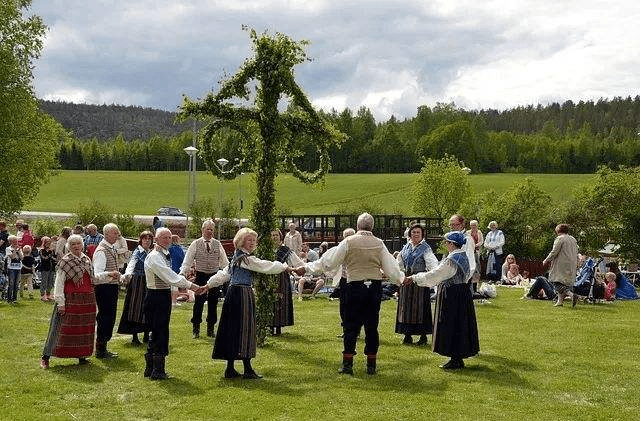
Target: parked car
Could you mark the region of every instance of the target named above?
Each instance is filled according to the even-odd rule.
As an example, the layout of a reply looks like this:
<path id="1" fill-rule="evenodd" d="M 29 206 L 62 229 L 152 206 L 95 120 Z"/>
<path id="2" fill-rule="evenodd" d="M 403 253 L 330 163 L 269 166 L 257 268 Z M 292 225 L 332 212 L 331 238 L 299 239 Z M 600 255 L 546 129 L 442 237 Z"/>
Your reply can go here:
<path id="1" fill-rule="evenodd" d="M 159 208 L 157 211 L 157 215 L 166 216 L 179 216 L 183 217 L 187 216 L 183 211 L 175 207 L 166 206 Z"/>

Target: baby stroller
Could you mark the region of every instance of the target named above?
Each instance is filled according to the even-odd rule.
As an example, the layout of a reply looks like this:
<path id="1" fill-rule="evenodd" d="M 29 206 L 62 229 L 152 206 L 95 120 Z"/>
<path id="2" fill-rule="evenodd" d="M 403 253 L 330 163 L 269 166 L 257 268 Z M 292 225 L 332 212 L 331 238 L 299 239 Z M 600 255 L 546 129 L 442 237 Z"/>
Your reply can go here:
<path id="1" fill-rule="evenodd" d="M 596 283 L 596 272 L 599 265 L 603 259 L 599 258 L 596 262 L 592 258 L 588 258 L 580 270 L 573 287 L 573 292 L 583 298 L 587 301 L 595 304 L 596 300 L 600 299 L 604 299 L 604 286 L 599 283 Z"/>

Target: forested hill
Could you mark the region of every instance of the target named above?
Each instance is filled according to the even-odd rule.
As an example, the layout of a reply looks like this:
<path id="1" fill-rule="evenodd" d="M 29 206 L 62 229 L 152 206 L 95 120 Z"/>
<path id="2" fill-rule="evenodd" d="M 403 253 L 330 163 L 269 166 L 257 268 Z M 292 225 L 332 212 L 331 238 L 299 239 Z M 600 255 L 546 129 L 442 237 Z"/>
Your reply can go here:
<path id="1" fill-rule="evenodd" d="M 391 117 L 386 122 L 377 122 L 369 109 L 320 112 L 325 118 L 346 135 L 346 140 L 340 147 L 334 146 L 329 150 L 333 173 L 393 173 L 418 172 L 422 167 L 424 158 L 440 159 L 450 154 L 474 172 L 591 173 L 602 164 L 614 169 L 620 166 L 640 166 L 640 97 L 605 100 L 522 107 L 501 111 L 490 110 L 472 111 L 457 108 L 452 103 L 418 107 L 416 116 L 401 120 Z M 186 170 L 190 164 L 184 148 L 193 144 L 194 133 L 191 121 L 182 127 L 174 124 L 174 113 L 138 107 L 77 105 L 64 103 L 43 102 L 43 109 L 53 115 L 73 135 L 60 143 L 59 158 L 60 168 L 67 169 L 141 170 Z M 313 139 L 301 138 L 301 155 L 294 160 L 305 171 L 315 171 L 318 157 Z M 215 154 L 228 159 L 239 156 L 237 134 L 226 133 L 212 144 Z M 199 159 L 196 167 L 203 169 L 203 162 Z"/>
<path id="2" fill-rule="evenodd" d="M 545 106 L 522 106 L 502 111 L 494 110 L 468 111 L 456 108 L 452 105 L 439 105 L 431 109 L 426 106 L 418 106 L 417 115 L 411 119 L 420 124 L 427 114 L 434 116 L 445 108 L 461 116 L 465 116 L 469 118 L 482 117 L 487 130 L 527 134 L 539 132 L 551 121 L 562 134 L 570 128 L 576 130 L 588 123 L 593 133 L 607 133 L 615 127 L 638 130 L 640 123 L 640 99 L 639 95 L 634 98 L 629 97 L 625 98 L 616 97 L 611 100 L 583 101 L 576 103 L 570 100 L 561 104 L 555 103 Z M 172 137 L 192 128 L 191 123 L 181 124 L 173 124 L 176 113 L 136 106 L 75 104 L 42 100 L 40 105 L 44 111 L 52 116 L 68 130 L 72 131 L 74 138 L 81 140 L 91 139 L 106 140 L 121 135 L 127 140 L 138 139 L 145 140 L 156 135 L 167 137 Z"/>
<path id="3" fill-rule="evenodd" d="M 137 106 L 77 104 L 73 103 L 46 101 L 41 102 L 41 109 L 53 117 L 66 129 L 72 131 L 74 137 L 81 140 L 95 138 L 101 140 L 112 139 L 121 134 L 126 140 L 139 139 L 148 139 L 155 135 L 167 137 L 175 136 L 191 128 L 191 123 L 183 124 L 173 124 L 176 113 Z"/>

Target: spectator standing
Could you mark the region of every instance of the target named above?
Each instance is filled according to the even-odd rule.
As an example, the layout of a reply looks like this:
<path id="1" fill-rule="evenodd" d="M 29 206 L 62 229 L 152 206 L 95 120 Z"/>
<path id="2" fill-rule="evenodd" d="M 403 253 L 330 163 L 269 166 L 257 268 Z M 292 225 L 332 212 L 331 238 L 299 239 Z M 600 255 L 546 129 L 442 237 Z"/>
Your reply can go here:
<path id="1" fill-rule="evenodd" d="M 482 232 L 478 228 L 478 220 L 471 220 L 469 223 L 470 229 L 465 233 L 472 238 L 475 246 L 474 250 L 475 256 L 475 269 L 472 280 L 473 292 L 477 290 L 478 283 L 480 282 L 481 274 L 480 256 L 481 252 L 481 248 L 484 243 L 484 237 Z"/>
<path id="2" fill-rule="evenodd" d="M 9 246 L 6 249 L 5 265 L 7 272 L 7 302 L 15 304 L 17 300 L 18 290 L 19 289 L 23 254 L 18 242 L 18 238 L 14 235 L 8 235 Z"/>
<path id="3" fill-rule="evenodd" d="M 557 296 L 557 300 L 554 306 L 562 306 L 565 296 L 572 295 L 573 299 L 573 307 L 577 301 L 577 296 L 571 292 L 576 278 L 578 263 L 578 248 L 576 239 L 572 236 L 568 234 L 569 228 L 568 224 L 559 224 L 555 229 L 557 236 L 555 240 L 551 251 L 543 262 L 544 269 L 550 266 L 549 277 L 549 281 L 554 285 Z"/>
<path id="4" fill-rule="evenodd" d="M 34 257 L 32 254 L 32 248 L 28 245 L 24 245 L 22 249 L 23 256 L 21 260 L 22 267 L 21 268 L 20 291 L 20 297 L 23 298 L 24 296 L 24 290 L 26 286 L 29 297 L 29 299 L 33 299 L 33 278 L 34 278 L 36 262 Z M 23 239 L 25 238 L 23 235 Z"/>
<path id="5" fill-rule="evenodd" d="M 52 247 L 52 242 L 50 238 L 44 235 L 41 239 L 42 245 L 40 249 L 40 263 L 37 269 L 40 274 L 40 292 L 42 301 L 54 300 L 51 292 L 54 286 L 55 264 L 54 251 Z"/>
<path id="6" fill-rule="evenodd" d="M 503 232 L 498 229 L 498 225 L 496 221 L 491 221 L 488 226 L 489 232 L 488 232 L 484 241 L 484 246 L 487 250 L 488 254 L 488 258 L 486 270 L 486 274 L 489 280 L 496 282 L 500 281 L 501 277 L 501 269 L 503 262 L 503 251 L 502 247 L 505 243 L 505 238 Z"/>
<path id="7" fill-rule="evenodd" d="M 16 236 L 18 240 L 18 243 L 21 247 L 22 237 L 24 232 L 23 229 L 24 220 L 20 219 L 17 219 L 15 223 L 16 232 L 15 236 Z"/>
<path id="8" fill-rule="evenodd" d="M 99 233 L 96 225 L 92 223 L 92 224 L 87 225 L 86 229 L 87 235 L 85 236 L 83 241 L 85 250 L 89 257 L 91 258 L 95 249 L 100 243 L 104 238 L 103 234 Z"/>
<path id="9" fill-rule="evenodd" d="M 22 246 L 29 245 L 33 251 L 33 249 L 35 244 L 35 240 L 33 234 L 30 229 L 28 224 L 23 224 L 22 227 L 22 237 L 20 241 L 19 239 L 19 245 Z"/>
<path id="10" fill-rule="evenodd" d="M 55 256 L 57 262 L 68 252 L 67 240 L 71 234 L 71 227 L 62 227 L 61 233 L 56 242 L 55 249 Z"/>
<path id="11" fill-rule="evenodd" d="M 302 250 L 302 246 L 303 242 L 301 233 L 296 230 L 296 226 L 294 222 L 290 222 L 288 225 L 288 230 L 289 230 L 286 234 L 284 238 L 283 244 L 299 256 Z"/>

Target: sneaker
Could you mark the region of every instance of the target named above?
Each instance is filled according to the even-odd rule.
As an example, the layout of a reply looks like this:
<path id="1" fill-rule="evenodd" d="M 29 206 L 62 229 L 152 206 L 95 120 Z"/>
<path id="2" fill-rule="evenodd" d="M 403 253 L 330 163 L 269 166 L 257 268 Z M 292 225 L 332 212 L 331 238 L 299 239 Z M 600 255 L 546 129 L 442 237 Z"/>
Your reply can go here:
<path id="1" fill-rule="evenodd" d="M 49 360 L 44 358 L 41 358 L 40 363 L 40 367 L 44 369 L 48 369 L 49 367 Z"/>

